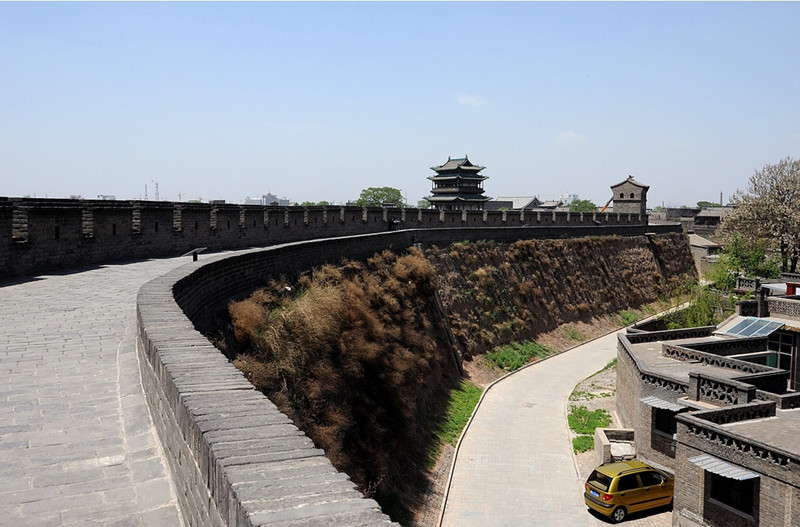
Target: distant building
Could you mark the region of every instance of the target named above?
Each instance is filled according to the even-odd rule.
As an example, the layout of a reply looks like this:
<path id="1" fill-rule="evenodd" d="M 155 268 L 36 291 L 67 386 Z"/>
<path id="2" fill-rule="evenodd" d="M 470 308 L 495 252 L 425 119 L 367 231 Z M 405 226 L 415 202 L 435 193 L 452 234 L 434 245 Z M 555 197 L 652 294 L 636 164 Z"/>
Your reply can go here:
<path id="1" fill-rule="evenodd" d="M 560 202 L 564 205 L 568 205 L 575 201 L 579 199 L 579 196 L 576 194 L 572 194 L 564 193 L 559 199 Z"/>
<path id="2" fill-rule="evenodd" d="M 484 206 L 484 210 L 529 210 L 538 206 L 539 202 L 538 198 L 535 196 L 523 196 L 519 197 L 499 197 L 486 202 Z"/>
<path id="3" fill-rule="evenodd" d="M 633 178 L 630 174 L 627 179 L 611 187 L 613 194 L 613 213 L 638 214 L 644 216 L 646 213 L 646 196 L 649 186 L 640 183 Z"/>
<path id="4" fill-rule="evenodd" d="M 483 181 L 489 178 L 480 174 L 485 167 L 472 164 L 466 156 L 462 158 L 454 159 L 449 158 L 445 164 L 430 168 L 435 171 L 437 175 L 428 177 L 432 182 L 432 195 L 426 198 L 435 208 L 442 210 L 483 210 L 485 203 L 492 198 L 484 196 Z"/>
<path id="5" fill-rule="evenodd" d="M 565 205 L 561 200 L 554 200 L 542 201 L 536 196 L 527 196 L 523 197 L 500 197 L 485 203 L 485 210 L 517 210 L 532 211 L 536 210 L 541 211 L 553 211 Z"/>
<path id="6" fill-rule="evenodd" d="M 289 206 L 291 201 L 287 198 L 278 198 L 275 194 L 268 193 L 258 198 L 253 198 L 247 197 L 245 200 L 245 205 L 252 205 L 275 206 Z"/>

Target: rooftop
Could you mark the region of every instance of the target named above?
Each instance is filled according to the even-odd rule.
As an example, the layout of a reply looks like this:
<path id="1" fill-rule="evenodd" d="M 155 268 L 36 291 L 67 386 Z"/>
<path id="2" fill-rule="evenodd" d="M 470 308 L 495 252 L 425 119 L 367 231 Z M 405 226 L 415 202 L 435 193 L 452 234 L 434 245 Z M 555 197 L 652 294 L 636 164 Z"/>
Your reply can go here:
<path id="1" fill-rule="evenodd" d="M 773 446 L 788 452 L 798 452 L 798 438 L 800 438 L 800 408 L 785 410 L 776 410 L 776 416 L 767 418 L 746 420 L 725 424 L 721 426 L 735 433 L 753 440 Z"/>

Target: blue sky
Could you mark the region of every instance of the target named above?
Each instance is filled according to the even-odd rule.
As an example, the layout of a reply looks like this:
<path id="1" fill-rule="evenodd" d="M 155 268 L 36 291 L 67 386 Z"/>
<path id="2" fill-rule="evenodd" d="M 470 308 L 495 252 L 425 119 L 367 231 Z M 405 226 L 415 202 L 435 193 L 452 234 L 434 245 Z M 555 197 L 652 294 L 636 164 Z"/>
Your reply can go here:
<path id="1" fill-rule="evenodd" d="M 66 197 L 111 194 L 121 199 L 154 198 L 156 182 L 161 200 L 222 199 L 236 203 L 268 192 L 297 201 L 347 202 L 369 186 L 399 187 L 412 205 L 430 192 L 430 167 L 465 154 L 484 167 L 486 194 L 493 197 L 536 195 L 546 199 L 569 193 L 603 204 L 611 195 L 610 186 L 632 175 L 650 187 L 649 205 L 694 205 L 698 200 L 725 201 L 759 168 L 788 156 L 800 158 L 800 3 L 516 3 L 239 3 L 0 3 L 0 196 Z"/>

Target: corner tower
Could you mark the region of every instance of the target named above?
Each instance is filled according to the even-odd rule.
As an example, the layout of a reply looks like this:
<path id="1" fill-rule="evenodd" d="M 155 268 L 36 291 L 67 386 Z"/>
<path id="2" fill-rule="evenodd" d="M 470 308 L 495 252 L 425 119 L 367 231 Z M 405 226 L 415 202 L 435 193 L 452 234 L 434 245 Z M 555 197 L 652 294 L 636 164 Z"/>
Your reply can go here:
<path id="1" fill-rule="evenodd" d="M 613 213 L 625 213 L 638 214 L 644 216 L 646 213 L 646 196 L 649 186 L 640 183 L 634 179 L 630 174 L 627 179 L 611 187 L 613 195 Z"/>

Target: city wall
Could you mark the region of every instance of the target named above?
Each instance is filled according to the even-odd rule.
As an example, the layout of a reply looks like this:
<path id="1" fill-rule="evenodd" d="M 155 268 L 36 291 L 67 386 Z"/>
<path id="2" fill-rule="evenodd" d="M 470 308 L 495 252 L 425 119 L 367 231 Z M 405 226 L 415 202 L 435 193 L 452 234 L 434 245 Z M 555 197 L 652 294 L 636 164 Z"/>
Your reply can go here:
<path id="1" fill-rule="evenodd" d="M 373 500 L 362 497 L 345 475 L 336 472 L 323 453 L 261 394 L 200 333 L 209 320 L 232 299 L 241 299 L 272 276 L 293 276 L 324 263 L 338 262 L 342 257 L 361 259 L 387 248 L 401 250 L 413 245 L 446 245 L 452 242 L 487 239 L 507 241 L 529 238 L 558 238 L 594 235 L 642 235 L 646 232 L 664 233 L 676 231 L 680 226 L 556 226 L 492 228 L 411 229 L 286 243 L 224 255 L 204 256 L 142 286 L 137 301 L 140 366 L 148 403 L 176 485 L 179 502 L 189 526 L 249 526 L 276 524 L 381 525 L 390 523 Z"/>
<path id="2" fill-rule="evenodd" d="M 508 211 L 441 211 L 430 209 L 396 209 L 341 207 L 282 207 L 166 202 L 15 198 L 0 197 L 0 276 L 32 275 L 45 271 L 95 265 L 118 261 L 179 255 L 201 247 L 214 251 L 268 246 L 287 242 L 410 229 L 525 227 L 624 227 L 645 225 L 648 217 L 635 214 Z"/>

